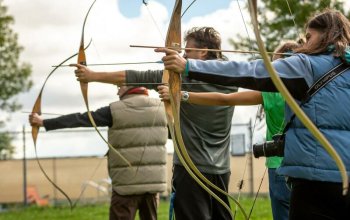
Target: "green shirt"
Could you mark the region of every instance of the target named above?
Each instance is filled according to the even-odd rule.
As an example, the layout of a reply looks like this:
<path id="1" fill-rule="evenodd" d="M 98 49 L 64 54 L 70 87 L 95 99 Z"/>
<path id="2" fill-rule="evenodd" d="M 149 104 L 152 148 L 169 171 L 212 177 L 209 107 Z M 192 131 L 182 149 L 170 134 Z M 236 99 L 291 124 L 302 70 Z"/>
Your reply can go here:
<path id="1" fill-rule="evenodd" d="M 273 135 L 283 132 L 284 126 L 284 116 L 285 102 L 281 94 L 279 93 L 266 92 L 262 92 L 263 104 L 266 117 L 267 132 L 266 133 L 266 141 L 268 141 L 272 140 Z M 283 157 L 279 157 L 275 156 L 277 157 L 267 157 L 266 162 L 266 166 L 269 168 L 276 168 L 280 167 Z"/>

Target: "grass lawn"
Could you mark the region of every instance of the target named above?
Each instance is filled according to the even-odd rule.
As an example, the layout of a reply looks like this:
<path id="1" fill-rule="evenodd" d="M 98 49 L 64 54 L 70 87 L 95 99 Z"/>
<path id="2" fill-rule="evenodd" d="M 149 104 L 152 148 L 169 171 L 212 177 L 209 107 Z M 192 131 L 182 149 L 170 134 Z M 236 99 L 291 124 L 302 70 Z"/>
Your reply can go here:
<path id="1" fill-rule="evenodd" d="M 25 208 L 23 207 L 14 207 L 0 213 L 0 220 L 69 220 L 108 220 L 109 204 L 101 204 L 97 205 L 85 205 L 77 206 L 72 212 L 69 207 L 49 207 L 41 208 L 33 206 Z M 252 220 L 256 219 L 263 220 L 271 220 L 272 218 L 270 203 L 269 199 L 260 197 L 257 201 L 254 207 L 252 215 L 250 219 Z M 167 220 L 169 211 L 168 212 L 169 202 L 167 201 L 161 201 L 160 206 L 158 210 L 158 220 Z M 253 202 L 251 198 L 242 198 L 240 202 L 243 206 L 248 215 Z M 241 213 L 238 210 L 236 220 L 244 219 Z M 138 220 L 138 216 L 136 219 Z"/>

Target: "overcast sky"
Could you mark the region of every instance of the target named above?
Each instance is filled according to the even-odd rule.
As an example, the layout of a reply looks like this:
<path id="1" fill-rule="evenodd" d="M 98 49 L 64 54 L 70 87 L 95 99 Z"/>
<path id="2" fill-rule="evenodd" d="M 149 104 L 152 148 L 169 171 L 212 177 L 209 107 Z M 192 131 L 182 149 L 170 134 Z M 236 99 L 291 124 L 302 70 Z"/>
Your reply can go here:
<path id="1" fill-rule="evenodd" d="M 8 7 L 8 13 L 15 17 L 15 23 L 12 27 L 19 35 L 19 44 L 25 47 L 20 60 L 32 64 L 32 78 L 34 85 L 30 92 L 16 97 L 23 106 L 23 111 L 31 111 L 32 107 L 40 89 L 48 73 L 52 70 L 51 66 L 59 63 L 66 58 L 77 52 L 80 40 L 83 20 L 92 0 L 62 0 L 58 1 L 38 0 L 4 0 L 4 4 Z M 162 55 L 154 53 L 152 49 L 141 49 L 129 48 L 130 44 L 149 45 L 163 45 L 174 1 L 158 0 L 149 1 L 148 8 L 143 5 L 141 0 L 97 0 L 88 18 L 85 33 L 85 43 L 92 39 L 92 44 L 86 53 L 88 63 L 132 62 L 143 61 L 156 61 L 161 59 Z M 185 31 L 194 26 L 212 26 L 222 34 L 222 49 L 233 49 L 228 43 L 228 39 L 234 37 L 239 33 L 246 35 L 245 28 L 238 7 L 237 1 L 223 0 L 217 1 L 205 0 L 195 2 L 183 18 L 181 30 Z M 73 69 L 66 67 L 55 72 L 46 85 L 42 102 L 42 112 L 53 113 L 63 114 L 86 111 L 80 91 L 80 87 L 74 76 Z M 95 133 L 65 133 L 61 134 L 46 132 L 40 132 L 38 141 L 39 157 L 65 156 L 103 155 L 107 149 L 105 145 Z M 105 106 L 116 99 L 116 87 L 112 85 L 93 83 L 89 83 L 89 95 L 90 105 L 92 110 Z M 23 124 L 29 132 L 30 127 L 27 121 L 28 114 L 19 112 L 8 115 L 1 113 L 1 120 L 10 115 L 11 120 L 5 129 L 13 131 L 21 131 Z M 250 118 L 255 116 L 256 107 L 236 108 L 234 122 L 244 123 L 248 122 Z M 163 69 L 162 65 L 154 64 L 152 65 L 114 66 L 91 67 L 95 70 L 149 69 Z M 33 158 L 33 145 L 30 134 L 27 134 L 26 141 L 27 148 L 26 155 Z M 16 158 L 22 157 L 22 137 L 18 136 L 14 143 L 17 147 Z M 247 23 L 250 21 L 244 6 L 246 1 L 239 1 Z M 231 59 L 245 59 L 236 54 L 225 54 Z M 191 2 L 183 0 L 183 9 Z M 77 58 L 73 58 L 69 63 L 75 63 Z"/>

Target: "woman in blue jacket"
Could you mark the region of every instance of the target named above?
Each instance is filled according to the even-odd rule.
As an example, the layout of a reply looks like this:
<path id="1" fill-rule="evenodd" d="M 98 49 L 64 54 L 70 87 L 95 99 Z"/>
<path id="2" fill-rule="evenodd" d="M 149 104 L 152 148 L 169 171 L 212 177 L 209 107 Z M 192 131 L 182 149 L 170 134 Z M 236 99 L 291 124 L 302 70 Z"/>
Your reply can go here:
<path id="1" fill-rule="evenodd" d="M 341 175 L 335 163 L 320 144 L 297 118 L 295 118 L 286 134 L 283 165 L 278 170 L 279 174 L 287 176 L 291 184 L 290 219 L 350 219 L 350 199 L 349 192 L 346 196 L 342 195 Z M 306 25 L 306 43 L 300 48 L 293 50 L 296 54 L 290 57 L 274 61 L 273 66 L 294 98 L 298 101 L 304 98 L 309 87 L 323 75 L 342 62 L 346 62 L 349 54 L 348 47 L 350 43 L 350 24 L 346 17 L 338 11 L 328 9 L 309 20 Z M 350 69 L 334 79 L 314 95 L 307 103 L 302 106 L 303 110 L 331 143 L 345 164 L 349 176 L 350 160 Z M 162 58 L 166 69 L 182 73 L 189 78 L 224 85 L 230 85 L 263 91 L 277 91 L 262 60 L 258 60 L 247 62 L 225 61 L 212 61 L 186 60 L 178 56 L 177 52 L 169 49 L 156 49 L 157 52 L 164 52 L 168 55 Z M 287 105 L 286 110 L 286 122 L 291 118 L 292 113 Z"/>

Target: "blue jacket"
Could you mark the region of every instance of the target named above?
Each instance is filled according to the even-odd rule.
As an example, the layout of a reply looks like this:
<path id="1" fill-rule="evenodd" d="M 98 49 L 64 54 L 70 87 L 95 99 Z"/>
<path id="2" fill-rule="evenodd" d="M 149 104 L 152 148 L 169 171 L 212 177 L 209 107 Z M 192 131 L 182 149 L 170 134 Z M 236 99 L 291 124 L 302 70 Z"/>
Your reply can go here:
<path id="1" fill-rule="evenodd" d="M 302 107 L 303 110 L 331 143 L 341 157 L 346 166 L 348 177 L 350 173 L 350 71 L 348 70 L 328 84 L 311 98 L 311 100 Z M 281 167 L 278 171 L 280 174 L 297 178 L 320 181 L 341 182 L 341 178 L 340 173 L 334 161 L 301 122 L 296 118 L 293 122 L 291 128 L 287 131 L 286 139 L 284 160 Z M 262 60 L 258 60 L 250 62 L 220 61 L 209 61 L 189 60 L 189 78 L 225 85 L 232 85 L 262 91 L 276 91 Z M 298 54 L 287 58 L 274 61 L 273 64 L 276 70 L 291 93 L 297 100 L 301 100 L 305 95 L 308 88 L 318 79 L 329 70 L 341 62 L 339 58 L 335 58 L 331 55 L 317 55 L 311 56 L 302 54 Z M 288 106 L 286 108 L 286 120 L 287 122 L 292 114 Z"/>

